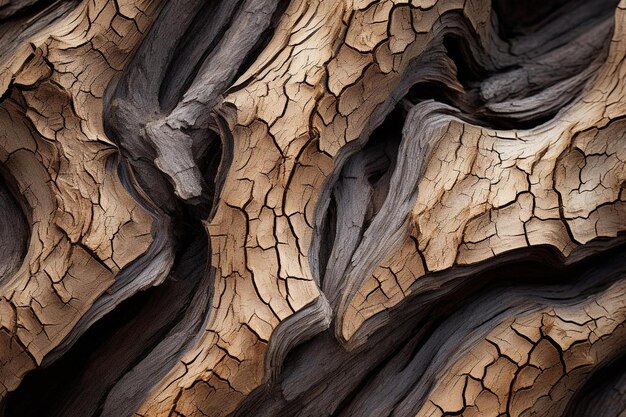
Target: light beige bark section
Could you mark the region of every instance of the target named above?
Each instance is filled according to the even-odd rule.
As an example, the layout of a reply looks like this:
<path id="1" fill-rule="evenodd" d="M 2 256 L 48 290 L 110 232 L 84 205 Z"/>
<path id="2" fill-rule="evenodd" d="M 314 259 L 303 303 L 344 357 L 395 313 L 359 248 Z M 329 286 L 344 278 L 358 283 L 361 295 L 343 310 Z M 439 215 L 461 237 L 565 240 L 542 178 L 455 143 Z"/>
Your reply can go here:
<path id="1" fill-rule="evenodd" d="M 113 283 L 119 270 L 142 254 L 152 242 L 150 216 L 133 200 L 120 183 L 116 173 L 115 147 L 104 133 L 102 122 L 102 97 L 107 84 L 123 67 L 140 41 L 158 5 L 154 2 L 86 0 L 62 20 L 31 39 L 29 44 L 19 46 L 4 68 L 0 69 L 0 92 L 9 94 L 0 107 L 0 160 L 9 170 L 30 209 L 31 237 L 27 253 L 21 267 L 13 276 L 4 277 L 0 289 L 0 396 L 15 388 L 25 373 L 41 363 L 45 355 L 58 345 L 87 310 Z"/>
<path id="2" fill-rule="evenodd" d="M 547 416 L 561 416 L 571 397 L 598 365 L 619 354 L 625 347 L 626 325 L 626 282 L 620 281 L 598 295 L 573 305 L 551 308 L 505 320 L 499 324 L 484 337 L 465 346 L 441 369 L 437 370 L 437 375 L 441 375 L 415 417 L 439 417 L 447 413 L 465 416 L 495 417 L 505 414 L 514 417 L 537 415 Z"/>
<path id="3" fill-rule="evenodd" d="M 312 235 L 313 213 L 323 183 L 332 170 L 334 157 L 344 145 L 359 138 L 376 107 L 385 101 L 399 81 L 410 60 L 421 53 L 433 37 L 430 29 L 443 11 L 463 8 L 463 1 L 441 1 L 437 8 L 418 2 L 412 5 L 405 1 L 351 1 L 291 1 L 271 42 L 225 98 L 223 112 L 228 120 L 235 148 L 233 159 L 214 216 L 207 225 L 213 250 L 212 263 L 217 270 L 213 304 L 205 334 L 172 371 L 156 387 L 137 412 L 141 415 L 164 416 L 174 412 L 189 416 L 205 414 L 215 416 L 227 415 L 265 379 L 264 363 L 268 341 L 277 325 L 322 296 L 312 277 L 307 257 Z M 468 5 L 466 12 L 480 27 L 489 17 L 489 8 Z"/>
<path id="4" fill-rule="evenodd" d="M 212 217 L 205 223 L 212 247 L 211 262 L 215 270 L 214 297 L 204 333 L 145 400 L 137 413 L 144 416 L 195 415 L 225 416 L 267 379 L 265 364 L 269 344 L 278 326 L 322 298 L 308 261 L 315 207 L 341 148 L 369 133 L 372 115 L 398 85 L 410 61 L 424 52 L 435 36 L 432 29 L 442 14 L 453 9 L 463 13 L 483 38 L 492 12 L 488 1 L 438 0 L 411 1 L 293 0 L 268 46 L 226 95 L 218 111 L 225 123 L 223 135 L 233 140 L 233 158 Z M 0 396 L 15 388 L 26 371 L 35 367 L 66 335 L 97 298 L 112 285 L 119 270 L 142 254 L 152 241 L 150 216 L 128 196 L 114 173 L 116 150 L 102 128 L 102 96 L 107 85 L 129 60 L 155 13 L 158 1 L 86 0 L 63 21 L 19 47 L 0 75 L 0 92 L 9 92 L 0 109 L 0 161 L 9 168 L 32 211 L 32 236 L 24 265 L 0 287 Z M 574 248 L 600 236 L 614 236 L 626 227 L 625 197 L 626 157 L 622 141 L 624 106 L 624 11 L 616 14 L 616 30 L 607 62 L 579 100 L 547 124 L 528 131 L 499 131 L 450 120 L 441 131 L 438 145 L 419 185 L 419 194 L 401 248 L 384 260 L 346 305 L 345 313 L 339 317 L 339 336 L 348 342 L 367 319 L 400 303 L 411 292 L 411 285 L 425 273 L 478 262 L 508 250 L 549 243 L 567 256 Z M 423 412 L 453 411 L 480 402 L 481 412 L 501 413 L 503 399 L 513 395 L 511 404 L 541 404 L 539 397 L 556 386 L 555 352 L 569 352 L 576 336 L 599 355 L 608 354 L 622 335 L 613 324 L 624 322 L 623 288 L 617 286 L 596 301 L 607 311 L 603 315 L 588 312 L 589 305 L 561 311 L 548 310 L 519 320 L 537 330 L 530 336 L 512 331 L 518 318 L 493 330 L 476 355 L 462 356 L 443 377 Z M 528 367 L 526 382 L 544 378 L 527 398 L 507 391 L 523 366 Z M 568 364 L 594 364 L 574 356 Z M 612 337 L 592 341 L 596 331 Z M 562 318 L 574 317 L 575 326 Z"/>
<path id="5" fill-rule="evenodd" d="M 550 245 L 566 256 L 577 247 L 599 237 L 615 237 L 618 232 L 626 230 L 626 192 L 623 187 L 626 177 L 626 148 L 623 144 L 624 118 L 626 114 L 626 82 L 623 75 L 626 68 L 624 64 L 626 14 L 619 8 L 615 18 L 616 27 L 606 62 L 578 99 L 549 122 L 534 129 L 506 131 L 478 127 L 452 118 L 439 131 L 438 144 L 419 183 L 419 194 L 410 216 L 404 246 L 418 245 L 412 256 L 404 250 L 389 254 L 347 303 L 338 334 L 345 340 L 350 340 L 364 322 L 384 310 L 398 305 L 411 291 L 409 287 L 427 271 L 440 271 L 455 265 L 467 265 L 488 259 L 509 250 L 537 245 Z"/>

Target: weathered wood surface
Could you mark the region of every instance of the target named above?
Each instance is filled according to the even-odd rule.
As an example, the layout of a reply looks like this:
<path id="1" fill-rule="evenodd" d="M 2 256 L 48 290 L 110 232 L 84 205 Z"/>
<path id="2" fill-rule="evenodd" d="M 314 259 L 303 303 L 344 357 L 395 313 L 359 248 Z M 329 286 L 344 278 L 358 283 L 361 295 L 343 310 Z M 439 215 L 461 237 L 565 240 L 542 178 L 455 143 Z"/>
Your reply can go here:
<path id="1" fill-rule="evenodd" d="M 620 416 L 626 412 L 626 1 L 392 0 L 52 0 L 0 0 L 0 415 L 9 416 L 537 416 Z"/>

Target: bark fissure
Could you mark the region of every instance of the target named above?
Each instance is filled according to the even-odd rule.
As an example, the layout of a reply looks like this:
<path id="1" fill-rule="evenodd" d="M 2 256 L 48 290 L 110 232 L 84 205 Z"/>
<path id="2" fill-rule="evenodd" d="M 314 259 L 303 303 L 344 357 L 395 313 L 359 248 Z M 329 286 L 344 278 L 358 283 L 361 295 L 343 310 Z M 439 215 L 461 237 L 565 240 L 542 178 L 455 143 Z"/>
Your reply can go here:
<path id="1" fill-rule="evenodd" d="M 582 413 L 620 415 L 625 406 L 624 361 L 626 322 L 626 146 L 624 140 L 626 109 L 626 4 L 624 0 L 575 1 L 431 0 L 71 0 L 0 0 L 0 259 L 0 415 L 5 416 L 369 416 L 573 416 Z"/>

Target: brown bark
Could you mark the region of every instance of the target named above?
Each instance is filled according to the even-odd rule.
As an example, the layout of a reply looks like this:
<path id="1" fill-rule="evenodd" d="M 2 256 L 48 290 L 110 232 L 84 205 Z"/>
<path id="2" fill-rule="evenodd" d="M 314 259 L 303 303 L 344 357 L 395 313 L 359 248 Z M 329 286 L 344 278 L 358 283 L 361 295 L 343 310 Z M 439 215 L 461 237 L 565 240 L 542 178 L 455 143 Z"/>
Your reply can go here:
<path id="1" fill-rule="evenodd" d="M 0 265 L 0 415 L 13 416 L 533 416 L 621 415 L 626 412 L 626 243 L 626 148 L 624 118 L 626 111 L 626 2 L 614 0 L 583 1 L 389 0 L 141 0 L 0 0 Z"/>

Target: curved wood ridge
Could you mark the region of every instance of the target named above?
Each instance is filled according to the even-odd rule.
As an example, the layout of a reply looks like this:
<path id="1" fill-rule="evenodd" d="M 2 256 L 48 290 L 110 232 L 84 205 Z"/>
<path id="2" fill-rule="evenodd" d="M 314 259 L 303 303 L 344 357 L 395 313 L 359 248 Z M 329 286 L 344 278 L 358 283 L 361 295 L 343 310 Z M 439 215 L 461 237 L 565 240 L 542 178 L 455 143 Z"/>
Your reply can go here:
<path id="1" fill-rule="evenodd" d="M 28 248 L 19 268 L 12 273 L 3 274 L 0 292 L 2 325 L 0 354 L 2 366 L 2 392 L 15 389 L 26 372 L 41 364 L 45 356 L 64 343 L 68 336 L 78 334 L 122 299 L 128 297 L 138 289 L 159 280 L 158 276 L 132 276 L 133 282 L 124 283 L 116 278 L 125 267 L 142 256 L 153 243 L 151 216 L 135 202 L 124 188 L 115 172 L 115 146 L 105 135 L 102 125 L 103 94 L 110 80 L 121 71 L 150 23 L 150 17 L 155 11 L 155 4 L 92 1 L 78 4 L 64 16 L 49 22 L 44 30 L 35 33 L 14 47 L 0 74 L 0 86 L 4 99 L 1 106 L 0 160 L 16 184 L 17 192 L 24 201 L 31 226 Z"/>
<path id="2" fill-rule="evenodd" d="M 523 2 L 475 0 L 0 0 L 0 225 L 0 416 L 458 416 L 533 416 L 620 415 L 625 412 L 626 232 L 626 0 Z"/>

